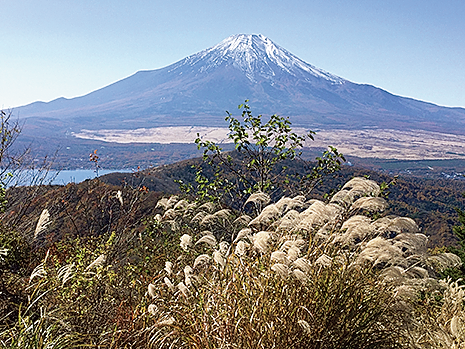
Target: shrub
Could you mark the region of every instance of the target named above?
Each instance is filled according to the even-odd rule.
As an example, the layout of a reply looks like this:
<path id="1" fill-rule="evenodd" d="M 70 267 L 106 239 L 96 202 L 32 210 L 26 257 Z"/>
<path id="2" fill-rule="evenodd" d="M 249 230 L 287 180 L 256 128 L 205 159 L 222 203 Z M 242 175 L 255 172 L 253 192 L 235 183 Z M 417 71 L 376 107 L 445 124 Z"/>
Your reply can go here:
<path id="1" fill-rule="evenodd" d="M 413 347 L 419 343 L 410 338 L 421 338 L 412 310 L 417 300 L 417 294 L 439 292 L 441 287 L 437 280 L 438 270 L 461 262 L 456 255 L 430 256 L 426 248 L 426 239 L 412 219 L 392 216 L 383 217 L 379 215 L 387 206 L 386 199 L 379 197 L 381 190 L 375 182 L 362 178 L 355 178 L 350 181 L 326 203 L 316 200 L 307 201 L 304 197 L 282 198 L 278 202 L 266 205 L 269 201 L 265 194 L 251 195 L 247 204 L 265 207 L 254 218 L 206 205 L 196 206 L 174 197 L 160 202 L 166 212 L 156 218 L 160 228 L 164 226 L 174 230 L 181 242 L 182 255 L 171 257 L 148 287 L 149 305 L 146 309 L 154 321 L 148 330 L 152 347 L 223 348 L 380 348 Z"/>

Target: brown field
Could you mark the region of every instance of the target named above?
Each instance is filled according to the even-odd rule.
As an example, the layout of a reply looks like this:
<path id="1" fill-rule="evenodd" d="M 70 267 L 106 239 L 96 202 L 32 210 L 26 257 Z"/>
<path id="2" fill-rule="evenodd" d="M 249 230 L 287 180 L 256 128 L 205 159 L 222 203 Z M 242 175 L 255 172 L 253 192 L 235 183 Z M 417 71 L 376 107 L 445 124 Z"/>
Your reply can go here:
<path id="1" fill-rule="evenodd" d="M 402 131 L 387 129 L 338 130 L 322 130 L 318 131 L 314 142 L 307 142 L 308 146 L 324 148 L 329 145 L 337 147 L 339 151 L 346 155 L 364 158 L 373 158 L 407 160 L 459 159 L 465 159 L 465 136 L 417 130 L 408 130 Z M 119 143 L 159 143 L 163 144 L 178 143 L 193 143 L 198 133 L 206 139 L 219 143 L 232 143 L 227 137 L 228 128 L 215 127 L 172 127 L 144 128 L 132 130 L 83 130 L 73 135 L 77 138 Z M 301 134 L 305 133 L 305 129 L 299 128 L 293 128 L 297 133 Z"/>

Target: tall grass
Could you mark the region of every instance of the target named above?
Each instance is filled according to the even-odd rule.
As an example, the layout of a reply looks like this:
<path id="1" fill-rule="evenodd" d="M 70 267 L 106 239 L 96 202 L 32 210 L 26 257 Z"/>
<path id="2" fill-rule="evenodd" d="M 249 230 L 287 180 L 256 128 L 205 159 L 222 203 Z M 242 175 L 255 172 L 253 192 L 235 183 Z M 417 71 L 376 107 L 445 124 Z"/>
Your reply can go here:
<path id="1" fill-rule="evenodd" d="M 149 222 L 145 233 L 113 231 L 96 238 L 63 240 L 47 246 L 47 253 L 23 270 L 30 270 L 26 276 L 12 278 L 10 270 L 1 275 L 15 281 L 3 284 L 6 291 L 14 289 L 18 296 L 5 307 L 6 313 L 0 315 L 0 345 L 4 348 L 316 348 L 465 348 L 464 290 L 456 283 L 438 280 L 440 270 L 458 265 L 457 257 L 451 254 L 430 255 L 426 247 L 427 240 L 413 220 L 403 217 L 383 216 L 382 211 L 387 205 L 386 200 L 378 197 L 380 190 L 375 182 L 358 178 L 349 182 L 327 202 L 308 200 L 302 196 L 281 199 L 274 204 L 262 193 L 250 196 L 242 213 L 209 203 L 201 205 L 176 197 L 161 199 L 158 205 L 159 213 Z M 7 243 L 2 258 L 8 258 L 13 245 Z"/>

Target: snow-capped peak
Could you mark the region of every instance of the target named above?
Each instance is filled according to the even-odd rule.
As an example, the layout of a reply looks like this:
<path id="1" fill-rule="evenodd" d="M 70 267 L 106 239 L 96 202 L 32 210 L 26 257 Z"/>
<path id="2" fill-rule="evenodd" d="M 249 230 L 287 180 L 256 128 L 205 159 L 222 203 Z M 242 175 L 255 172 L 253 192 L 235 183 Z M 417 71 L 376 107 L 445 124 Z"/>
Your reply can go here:
<path id="1" fill-rule="evenodd" d="M 304 78 L 310 74 L 314 77 L 321 78 L 337 84 L 343 83 L 345 80 L 313 66 L 305 62 L 283 48 L 275 44 L 268 38 L 260 34 L 239 34 L 228 37 L 218 44 L 210 48 L 188 57 L 182 61 L 174 69 L 187 65 L 198 67 L 200 73 L 224 64 L 228 65 L 230 64 L 243 71 L 250 80 L 255 81 L 260 77 L 270 79 L 283 71 L 287 73 L 300 78 Z"/>

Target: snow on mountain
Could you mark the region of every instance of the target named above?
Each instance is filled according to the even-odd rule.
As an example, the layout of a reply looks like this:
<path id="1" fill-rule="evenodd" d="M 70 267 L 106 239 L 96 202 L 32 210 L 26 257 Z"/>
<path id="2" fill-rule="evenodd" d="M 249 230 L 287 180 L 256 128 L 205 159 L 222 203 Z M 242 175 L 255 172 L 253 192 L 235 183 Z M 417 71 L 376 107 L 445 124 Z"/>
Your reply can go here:
<path id="1" fill-rule="evenodd" d="M 270 39 L 261 34 L 255 35 L 238 34 L 229 37 L 218 44 L 210 48 L 188 57 L 176 64 L 169 70 L 174 72 L 180 69 L 184 69 L 188 66 L 190 66 L 199 73 L 206 73 L 222 65 L 232 65 L 243 72 L 251 82 L 256 82 L 263 78 L 272 80 L 278 74 L 286 73 L 299 78 L 308 78 L 307 74 L 311 74 L 314 77 L 325 79 L 335 84 L 343 84 L 345 80 L 309 64 L 300 59 L 288 51 L 272 42 Z"/>

